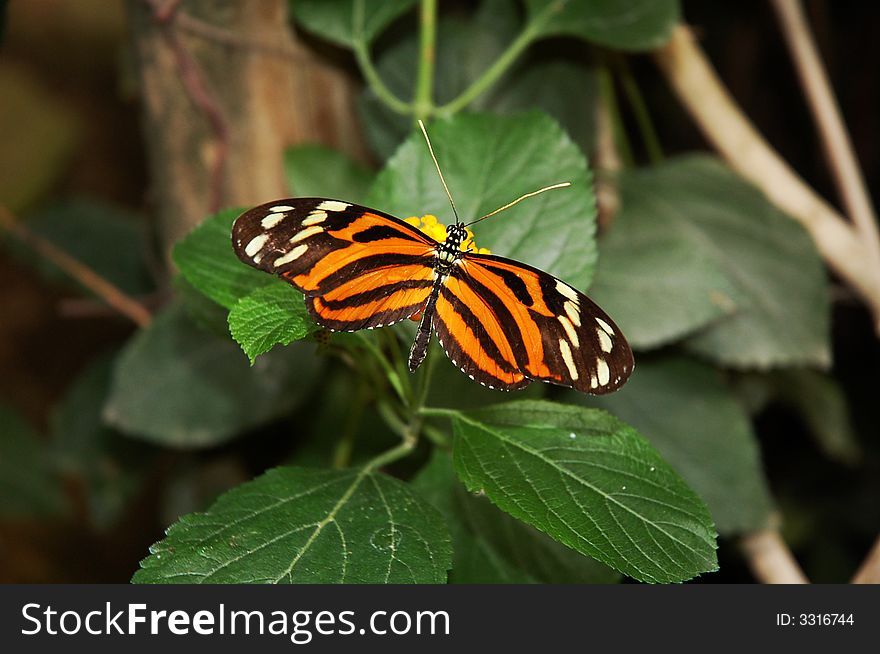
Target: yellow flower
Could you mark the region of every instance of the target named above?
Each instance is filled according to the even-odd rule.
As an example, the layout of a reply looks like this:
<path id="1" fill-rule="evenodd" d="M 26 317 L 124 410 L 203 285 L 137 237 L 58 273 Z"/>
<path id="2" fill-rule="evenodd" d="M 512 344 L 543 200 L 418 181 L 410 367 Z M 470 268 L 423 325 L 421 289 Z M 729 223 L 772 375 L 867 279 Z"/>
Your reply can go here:
<path id="1" fill-rule="evenodd" d="M 447 236 L 447 228 L 444 224 L 439 222 L 436 216 L 429 214 L 421 217 L 421 218 L 413 216 L 405 218 L 405 222 L 419 229 L 431 238 L 439 242 L 443 242 Z M 460 248 L 463 251 L 470 251 L 482 254 L 492 254 L 488 248 L 477 248 L 475 241 L 474 234 L 470 229 L 466 228 L 466 239 L 461 243 Z"/>

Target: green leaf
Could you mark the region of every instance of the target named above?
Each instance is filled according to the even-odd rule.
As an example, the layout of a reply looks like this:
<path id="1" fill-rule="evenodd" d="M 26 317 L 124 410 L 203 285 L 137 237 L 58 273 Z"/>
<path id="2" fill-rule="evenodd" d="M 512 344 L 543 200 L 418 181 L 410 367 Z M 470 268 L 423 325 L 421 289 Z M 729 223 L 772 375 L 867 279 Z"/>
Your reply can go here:
<path id="1" fill-rule="evenodd" d="M 441 515 L 402 482 L 364 468 L 338 471 L 288 467 L 275 469 L 223 495 L 206 513 L 188 515 L 169 528 L 166 539 L 150 548 L 152 555 L 143 561 L 132 579 L 133 583 L 444 583 L 451 563 L 451 545 Z"/>
<path id="2" fill-rule="evenodd" d="M 344 46 L 352 47 L 357 37 L 354 21 L 354 7 L 356 0 L 292 0 L 289 5 L 293 18 L 304 28 L 323 38 Z M 363 0 L 364 6 L 363 36 L 366 42 L 370 42 L 384 30 L 391 22 L 416 4 L 418 0 L 383 0 L 379 2 Z"/>
<path id="3" fill-rule="evenodd" d="M 367 192 L 372 181 L 372 173 L 364 167 L 348 158 L 345 154 L 321 145 L 307 144 L 290 148 L 285 151 L 284 160 L 286 179 L 292 195 L 306 197 L 344 198 L 347 202 L 361 203 Z"/>
<path id="4" fill-rule="evenodd" d="M 477 107 L 506 115 L 510 115 L 536 109 L 543 111 L 558 121 L 567 133 L 585 154 L 593 150 L 596 129 L 595 110 L 598 93 L 598 79 L 594 70 L 581 63 L 560 57 L 556 58 L 541 57 L 533 60 L 528 60 L 514 70 L 505 81 L 500 82 L 485 99 L 476 103 Z M 560 89 L 565 89 L 565 93 L 560 93 Z"/>
<path id="5" fill-rule="evenodd" d="M 589 404 L 606 409 L 637 429 L 654 445 L 663 457 L 707 503 L 719 533 L 726 535 L 758 529 L 766 526 L 772 506 L 761 463 L 759 447 L 748 417 L 731 393 L 723 384 L 718 372 L 707 365 L 681 357 L 665 357 L 660 359 L 640 359 L 631 380 L 619 391 L 611 395 L 587 399 Z"/>
<path id="6" fill-rule="evenodd" d="M 51 419 L 52 450 L 55 466 L 67 476 L 79 480 L 84 488 L 91 522 L 100 530 L 112 526 L 122 514 L 127 504 L 143 486 L 146 469 L 155 456 L 149 447 L 124 438 L 104 423 L 101 414 L 110 388 L 114 358 L 109 356 L 99 358 L 78 376 L 54 410 Z"/>
<path id="7" fill-rule="evenodd" d="M 296 340 L 303 339 L 315 330 L 315 325 L 309 316 L 305 306 L 303 295 L 281 280 L 261 288 L 241 299 L 229 313 L 228 323 L 231 335 L 238 342 L 253 364 L 256 357 L 269 351 L 277 344 L 287 345 Z"/>
<path id="8" fill-rule="evenodd" d="M 174 305 L 157 315 L 151 325 L 131 339 L 120 356 L 115 370 L 113 386 L 103 415 L 109 423 L 127 434 L 149 441 L 175 447 L 204 447 L 219 444 L 246 430 L 265 423 L 288 413 L 303 400 L 315 376 L 318 362 L 309 345 L 294 345 L 264 356 L 251 368 L 236 344 L 228 338 L 198 329 L 180 306 Z"/>
<path id="9" fill-rule="evenodd" d="M 614 583 L 620 576 L 596 560 L 585 556 L 553 540 L 548 536 L 500 511 L 486 499 L 467 493 L 455 476 L 451 456 L 436 449 L 431 459 L 413 481 L 413 486 L 443 514 L 452 535 L 454 556 L 453 568 L 450 574 L 450 583 Z"/>
<path id="10" fill-rule="evenodd" d="M 529 21 L 540 36 L 566 35 L 579 37 L 597 44 L 625 50 L 648 50 L 658 47 L 667 41 L 680 16 L 679 0 L 526 0 Z"/>
<path id="11" fill-rule="evenodd" d="M 801 226 L 778 211 L 759 192 L 711 156 L 693 155 L 668 160 L 662 165 L 629 173 L 621 177 L 624 207 L 625 236 L 633 236 L 637 251 L 642 237 L 646 239 L 643 252 L 673 247 L 687 273 L 672 274 L 672 261 L 661 253 L 649 258 L 660 270 L 633 264 L 639 273 L 626 296 L 633 304 L 626 310 L 613 295 L 623 284 L 619 262 L 608 262 L 612 270 L 617 267 L 617 278 L 611 273 L 606 291 L 599 293 L 606 309 L 618 320 L 617 310 L 622 311 L 622 329 L 633 328 L 643 343 L 660 344 L 712 317 L 712 304 L 719 310 L 735 309 L 733 313 L 712 322 L 685 341 L 690 350 L 725 365 L 743 368 L 804 364 L 827 365 L 829 361 L 829 300 L 825 271 L 811 240 Z M 657 281 L 642 287 L 650 274 L 657 280 L 667 277 L 682 280 L 682 295 L 658 287 Z M 654 331 L 651 323 L 663 327 Z M 623 244 L 611 249 L 620 252 Z"/>
<path id="12" fill-rule="evenodd" d="M 680 582 L 717 568 L 715 533 L 709 512 L 700 499 L 637 431 L 603 411 L 541 401 L 522 401 L 466 413 L 453 412 L 455 470 L 469 490 L 482 492 L 500 508 L 566 545 L 638 580 L 657 583 Z"/>
<path id="13" fill-rule="evenodd" d="M 490 247 L 493 253 L 519 260 L 546 271 L 577 287 L 584 288 L 589 284 L 595 263 L 595 201 L 591 186 L 591 176 L 582 154 L 554 120 L 538 111 L 515 117 L 500 117 L 480 114 L 462 115 L 432 123 L 428 128 L 435 152 L 463 222 L 473 220 L 529 192 L 557 182 L 571 181 L 572 187 L 552 191 L 524 201 L 500 215 L 487 220 L 474 227 L 478 247 Z M 370 205 L 398 216 L 435 214 L 445 225 L 455 221 L 421 133 L 413 132 L 379 175 L 367 201 Z"/>
<path id="14" fill-rule="evenodd" d="M 26 223 L 29 230 L 51 242 L 127 293 L 135 295 L 149 293 L 156 288 L 149 270 L 147 236 L 145 226 L 140 218 L 123 209 L 102 202 L 81 198 L 53 205 L 29 216 Z M 49 279 L 80 287 L 68 275 L 48 260 L 36 255 L 32 248 L 13 241 L 8 245 L 15 255 L 38 270 Z"/>
<path id="15" fill-rule="evenodd" d="M 52 468 L 47 446 L 24 420 L 9 408 L 0 405 L 0 499 L 0 514 L 4 517 L 51 517 L 62 513 L 66 508 L 61 482 Z"/>
<path id="16" fill-rule="evenodd" d="M 231 310 L 239 299 L 253 291 L 274 281 L 274 277 L 242 263 L 234 253 L 231 240 L 231 226 L 243 209 L 226 209 L 209 217 L 174 246 L 173 259 L 183 276 L 190 284 L 212 300 Z"/>
<path id="17" fill-rule="evenodd" d="M 595 280 L 590 290 L 591 297 L 613 317 L 633 347 L 643 349 L 655 348 L 680 339 L 734 312 L 737 308 L 733 298 L 742 295 L 728 276 L 721 256 L 706 240 L 706 235 L 687 221 L 696 211 L 686 213 L 688 200 L 685 195 L 672 196 L 678 190 L 670 188 L 662 196 L 649 191 L 654 188 L 646 170 L 646 175 L 622 175 L 620 181 L 622 206 L 611 227 L 599 241 L 600 256 Z"/>

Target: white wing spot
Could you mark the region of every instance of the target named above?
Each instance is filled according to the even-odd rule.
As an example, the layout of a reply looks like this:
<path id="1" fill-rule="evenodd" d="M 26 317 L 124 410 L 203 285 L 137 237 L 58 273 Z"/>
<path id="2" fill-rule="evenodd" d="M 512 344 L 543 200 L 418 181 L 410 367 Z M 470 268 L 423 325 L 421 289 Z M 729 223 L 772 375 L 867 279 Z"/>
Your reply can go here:
<path id="1" fill-rule="evenodd" d="M 269 239 L 268 234 L 260 234 L 252 239 L 245 248 L 245 251 L 247 255 L 252 257 L 257 254 Z"/>
<path id="2" fill-rule="evenodd" d="M 577 348 L 579 347 L 579 339 L 577 333 L 572 324 L 570 320 L 565 316 L 559 316 L 558 319 L 562 325 L 569 339 L 574 347 Z"/>
<path id="3" fill-rule="evenodd" d="M 301 224 L 304 226 L 309 226 L 321 223 L 327 218 L 327 213 L 324 211 L 319 211 L 315 210 L 310 213 L 307 218 L 303 220 Z"/>
<path id="4" fill-rule="evenodd" d="M 281 212 L 285 212 L 294 210 L 294 207 L 286 205 L 278 205 L 273 207 L 268 210 L 273 213 Z"/>
<path id="5" fill-rule="evenodd" d="M 591 388 L 595 389 L 599 386 L 598 381 L 595 375 L 591 375 Z"/>
<path id="6" fill-rule="evenodd" d="M 273 228 L 281 222 L 285 217 L 285 213 L 272 213 L 262 219 L 261 224 L 263 228 L 268 230 Z"/>
<path id="7" fill-rule="evenodd" d="M 343 211 L 351 205 L 348 203 L 332 200 L 325 200 L 316 207 L 316 209 L 321 210 L 337 212 Z"/>
<path id="8" fill-rule="evenodd" d="M 559 339 L 559 349 L 570 376 L 572 380 L 576 381 L 578 378 L 578 372 L 573 359 L 571 350 L 568 343 L 565 339 Z"/>
<path id="9" fill-rule="evenodd" d="M 323 228 L 319 226 L 313 226 L 299 232 L 292 237 L 289 242 L 292 244 L 303 240 L 315 234 L 321 233 L 323 230 Z"/>
<path id="10" fill-rule="evenodd" d="M 610 375 L 610 371 L 608 366 L 605 360 L 600 358 L 597 362 L 597 371 L 599 384 L 604 387 L 609 381 Z"/>
<path id="11" fill-rule="evenodd" d="M 580 317 L 578 307 L 578 305 L 571 301 L 566 301 L 563 306 L 566 313 L 571 321 L 575 326 L 580 327 L 581 325 Z"/>
<path id="12" fill-rule="evenodd" d="M 604 330 L 600 329 L 596 329 L 597 334 L 600 342 L 600 346 L 603 352 L 610 353 L 613 348 L 613 343 L 611 338 Z"/>
<path id="13" fill-rule="evenodd" d="M 298 246 L 285 255 L 276 259 L 273 265 L 275 268 L 291 262 L 298 258 L 308 250 L 308 245 L 303 244 Z"/>
<path id="14" fill-rule="evenodd" d="M 613 336 L 615 333 L 612 327 L 606 322 L 597 316 L 595 319 L 597 323 L 604 331 L 608 333 L 609 336 Z"/>
<path id="15" fill-rule="evenodd" d="M 557 280 L 556 287 L 557 291 L 569 299 L 577 306 L 579 303 L 579 297 L 577 291 L 561 281 Z"/>

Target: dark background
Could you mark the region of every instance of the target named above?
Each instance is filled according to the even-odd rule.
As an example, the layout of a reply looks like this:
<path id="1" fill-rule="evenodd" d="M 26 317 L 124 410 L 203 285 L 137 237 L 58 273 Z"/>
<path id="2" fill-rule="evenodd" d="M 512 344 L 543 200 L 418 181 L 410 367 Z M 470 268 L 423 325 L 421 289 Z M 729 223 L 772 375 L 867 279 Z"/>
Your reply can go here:
<path id="1" fill-rule="evenodd" d="M 9 74 L 22 78 L 33 93 L 34 111 L 50 108 L 60 136 L 46 133 L 46 142 L 15 139 L 15 116 L 1 107 L 10 99 L 0 90 L 0 115 L 3 143 L 0 153 L 0 172 L 29 159 L 50 181 L 22 215 L 53 202 L 82 197 L 97 198 L 134 210 L 150 220 L 150 195 L 136 89 L 126 45 L 126 23 L 121 1 L 22 0 L 10 3 L 0 55 L 0 85 Z M 800 419 L 783 407 L 771 405 L 756 417 L 766 471 L 774 496 L 786 515 L 785 537 L 812 581 L 847 579 L 871 546 L 880 514 L 880 414 L 878 407 L 880 348 L 866 311 L 844 287 L 836 287 L 833 314 L 834 376 L 842 383 L 866 460 L 854 469 L 828 460 L 808 436 Z M 204 472 L 192 506 L 209 501 L 215 492 L 260 470 L 274 446 L 267 437 L 246 440 L 202 454 L 161 454 L 152 465 L 144 488 L 126 511 L 126 517 L 110 529 L 96 530 L 75 515 L 60 521 L 0 520 L 0 582 L 125 582 L 167 525 L 168 508 L 160 505 L 181 458 L 198 462 Z M 837 197 L 812 121 L 769 3 L 685 1 L 682 9 L 724 82 L 762 134 L 812 187 L 835 205 Z M 46 431 L 51 410 L 80 370 L 96 356 L 134 333 L 130 324 L 112 315 L 70 318 L 59 314 L 62 301 L 77 294 L 34 273 L 33 268 L 1 249 L 0 258 L 0 401 L 22 413 L 38 430 Z M 880 3 L 812 0 L 804 3 L 870 190 L 880 187 L 880 151 L 876 132 L 880 110 Z M 633 56 L 630 63 L 645 96 L 666 154 L 709 148 L 647 56 Z M 721 547 L 720 572 L 702 577 L 705 582 L 752 582 L 752 577 L 734 548 Z"/>

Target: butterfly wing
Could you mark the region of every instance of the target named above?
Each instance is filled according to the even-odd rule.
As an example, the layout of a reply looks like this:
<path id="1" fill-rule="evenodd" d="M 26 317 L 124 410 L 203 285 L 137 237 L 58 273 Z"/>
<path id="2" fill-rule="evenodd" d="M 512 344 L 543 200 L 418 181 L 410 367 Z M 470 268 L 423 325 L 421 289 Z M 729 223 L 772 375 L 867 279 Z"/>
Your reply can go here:
<path id="1" fill-rule="evenodd" d="M 279 275 L 305 294 L 307 307 L 317 323 L 330 329 L 350 331 L 387 325 L 410 317 L 424 307 L 432 287 L 434 251 L 438 244 L 410 225 L 389 215 L 354 204 L 322 198 L 297 198 L 276 201 L 253 208 L 235 220 L 232 237 L 234 250 L 242 261 L 264 271 Z"/>
<path id="2" fill-rule="evenodd" d="M 488 304 L 475 290 L 467 278 L 454 271 L 445 279 L 436 303 L 432 323 L 441 345 L 450 359 L 461 371 L 472 379 L 490 388 L 504 390 L 515 390 L 527 386 L 531 381 L 520 369 L 513 350 L 517 343 L 512 343 L 503 322 L 512 319 L 508 312 Z"/>
<path id="3" fill-rule="evenodd" d="M 631 374 L 634 362 L 631 348 L 611 318 L 586 296 L 553 276 L 515 261 L 491 255 L 470 254 L 463 258 L 447 279 L 437 305 L 435 327 L 448 355 L 477 380 L 487 385 L 505 389 L 521 388 L 531 380 L 542 380 L 592 394 L 610 393 L 620 387 Z"/>

